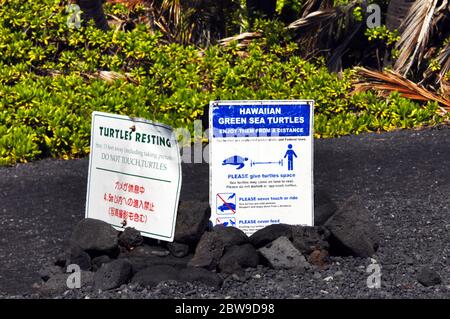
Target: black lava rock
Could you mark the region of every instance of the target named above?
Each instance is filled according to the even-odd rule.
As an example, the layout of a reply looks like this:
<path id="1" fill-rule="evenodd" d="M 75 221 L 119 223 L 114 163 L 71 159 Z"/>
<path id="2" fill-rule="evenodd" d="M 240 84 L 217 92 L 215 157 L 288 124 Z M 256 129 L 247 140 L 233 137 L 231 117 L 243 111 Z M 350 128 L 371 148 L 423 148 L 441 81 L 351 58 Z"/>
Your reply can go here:
<path id="1" fill-rule="evenodd" d="M 176 257 L 181 258 L 186 256 L 189 252 L 189 246 L 185 244 L 174 242 L 169 242 L 167 245 L 167 247 L 171 254 Z"/>
<path id="2" fill-rule="evenodd" d="M 130 278 L 132 274 L 132 270 L 131 263 L 124 259 L 118 259 L 106 264 L 103 264 L 94 275 L 94 285 L 95 289 L 108 290 L 113 289 L 119 287 L 123 284 L 127 283 Z"/>
<path id="3" fill-rule="evenodd" d="M 249 239 L 247 235 L 241 230 L 235 227 L 226 227 L 222 225 L 217 225 L 215 226 L 214 226 L 212 231 L 218 234 L 218 235 L 222 240 L 225 250 L 229 247 L 237 245 L 241 245 L 249 242 Z"/>
<path id="4" fill-rule="evenodd" d="M 257 250 L 250 244 L 248 243 L 243 245 L 230 247 L 222 257 L 220 261 L 218 266 L 220 271 L 228 274 L 239 272 L 248 267 L 256 267 L 259 262 L 259 256 Z"/>
<path id="5" fill-rule="evenodd" d="M 62 274 L 63 270 L 61 267 L 54 265 L 49 265 L 41 268 L 38 272 L 38 274 L 43 281 L 47 281 L 52 277 L 58 274 Z"/>
<path id="6" fill-rule="evenodd" d="M 211 270 L 216 268 L 222 255 L 224 251 L 224 244 L 218 232 L 205 232 L 201 238 L 196 248 L 194 256 L 187 265 L 193 267 L 201 267 L 206 268 Z"/>
<path id="7" fill-rule="evenodd" d="M 318 189 L 319 190 L 314 190 L 314 226 L 320 226 L 324 225 L 327 220 L 339 209 L 334 202 L 330 198 L 326 192 Z"/>
<path id="8" fill-rule="evenodd" d="M 118 232 L 112 226 L 105 222 L 93 219 L 84 219 L 77 224 L 71 236 L 71 245 L 76 245 L 93 256 L 103 255 L 104 254 L 109 255 L 116 252 L 118 247 Z"/>
<path id="9" fill-rule="evenodd" d="M 143 245 L 145 246 L 140 246 L 127 253 L 127 256 L 132 257 L 155 257 L 153 256 L 163 257 L 167 256 L 170 254 L 169 250 L 159 246 L 151 246 Z"/>
<path id="10" fill-rule="evenodd" d="M 418 282 L 427 287 L 436 285 L 441 283 L 442 282 L 441 278 L 437 272 L 430 268 L 426 267 L 423 267 L 419 272 L 417 278 Z"/>
<path id="11" fill-rule="evenodd" d="M 79 266 L 81 270 L 85 270 L 87 271 L 91 269 L 91 257 L 84 251 L 79 247 L 74 245 L 69 248 L 66 264 L 68 265 L 73 264 L 75 264 Z"/>
<path id="12" fill-rule="evenodd" d="M 187 267 L 188 262 L 192 259 L 193 255 L 188 255 L 181 258 L 170 255 L 166 257 L 151 256 L 149 257 L 129 257 L 128 259 L 132 266 L 132 270 L 133 274 L 134 274 L 144 269 L 149 267 L 162 265 L 169 266 L 179 269 Z"/>
<path id="13" fill-rule="evenodd" d="M 175 236 L 174 241 L 190 245 L 195 245 L 199 240 L 206 229 L 207 229 L 210 216 L 210 210 L 209 203 L 201 201 L 194 200 L 190 201 L 180 201 L 179 205 L 175 231 Z"/>
<path id="14" fill-rule="evenodd" d="M 68 287 L 68 280 L 70 284 L 70 273 L 61 273 L 55 275 L 51 277 L 40 287 L 39 292 L 42 296 L 48 297 L 61 294 L 68 290 L 73 289 Z M 93 286 L 93 281 L 94 273 L 87 271 L 83 271 L 79 274 L 80 284 L 80 288 L 85 288 Z"/>
<path id="15" fill-rule="evenodd" d="M 369 218 L 369 213 L 358 196 L 351 196 L 343 205 L 326 223 L 325 226 L 331 233 L 329 240 L 330 246 L 330 254 L 344 256 L 369 257 L 373 255 L 378 247 L 378 238 L 375 226 Z"/>
<path id="16" fill-rule="evenodd" d="M 307 259 L 310 264 L 313 265 L 323 268 L 330 260 L 329 259 L 329 254 L 327 250 L 314 250 L 314 251 L 310 253 Z"/>
<path id="17" fill-rule="evenodd" d="M 140 232 L 134 228 L 130 227 L 128 227 L 120 234 L 119 241 L 119 245 L 120 245 L 128 249 L 130 249 L 139 246 L 143 244 L 144 240 Z"/>
<path id="18" fill-rule="evenodd" d="M 151 266 L 144 269 L 136 273 L 133 277 L 131 281 L 132 283 L 139 284 L 146 287 L 154 287 L 159 283 L 163 281 L 179 281 L 179 271 L 175 268 L 171 266 L 165 265 L 159 265 L 157 266 Z"/>
<path id="19" fill-rule="evenodd" d="M 56 257 L 56 259 L 54 265 L 58 266 L 59 267 L 64 268 L 66 266 L 67 256 L 67 252 L 60 252 Z"/>
<path id="20" fill-rule="evenodd" d="M 104 264 L 110 263 L 111 259 L 110 257 L 106 255 L 101 255 L 103 256 L 99 256 L 93 259 L 92 260 L 92 268 L 95 272 L 96 271 Z"/>
<path id="21" fill-rule="evenodd" d="M 170 251 L 162 247 L 158 246 L 152 246 L 151 249 L 151 253 L 156 256 L 163 257 L 169 256 L 170 255 Z"/>
<path id="22" fill-rule="evenodd" d="M 304 272 L 310 266 L 303 255 L 295 248 L 290 240 L 286 237 L 283 236 L 278 238 L 264 247 L 260 248 L 259 251 L 271 267 L 275 269 L 294 269 L 300 272 Z"/>
<path id="23" fill-rule="evenodd" d="M 294 225 L 296 226 L 292 226 L 292 234 L 293 236 L 292 241 L 294 246 L 305 256 L 310 254 L 316 250 L 329 250 L 329 244 L 327 240 L 329 236 L 329 232 L 325 229 L 321 227 L 314 227 L 300 226 Z"/>
<path id="24" fill-rule="evenodd" d="M 287 239 L 292 239 L 292 230 L 290 225 L 284 224 L 273 224 L 259 230 L 249 237 L 251 243 L 255 248 L 259 248 L 264 246 L 282 236 L 289 238 Z"/>
<path id="25" fill-rule="evenodd" d="M 207 270 L 203 268 L 189 267 L 182 269 L 179 273 L 179 280 L 187 282 L 199 282 L 204 284 L 208 286 L 219 288 L 222 284 L 223 280 L 218 274 Z"/>
<path id="26" fill-rule="evenodd" d="M 61 274 L 57 274 L 49 278 L 40 288 L 39 293 L 43 295 L 44 296 L 50 296 L 54 294 L 60 294 L 69 289 L 67 285 L 67 279 L 69 275 L 70 274 L 66 274 L 62 273 Z"/>

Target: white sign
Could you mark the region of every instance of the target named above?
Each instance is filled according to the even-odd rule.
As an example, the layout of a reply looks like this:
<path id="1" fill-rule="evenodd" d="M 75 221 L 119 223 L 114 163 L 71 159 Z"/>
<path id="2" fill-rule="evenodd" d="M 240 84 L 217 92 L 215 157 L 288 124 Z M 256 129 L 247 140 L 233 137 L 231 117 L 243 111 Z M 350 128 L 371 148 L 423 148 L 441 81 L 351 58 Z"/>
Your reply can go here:
<path id="1" fill-rule="evenodd" d="M 122 230 L 126 227 L 134 227 L 145 236 L 167 241 L 173 241 L 182 175 L 180 158 L 178 145 L 172 130 L 169 126 L 140 119 L 124 116 L 98 112 L 93 112 L 92 116 L 91 137 L 91 147 L 86 208 L 86 217 L 102 220 L 112 225 L 118 230 Z"/>
<path id="2" fill-rule="evenodd" d="M 216 101 L 210 103 L 210 192 L 211 220 L 214 225 L 219 224 L 237 227 L 249 235 L 266 226 L 279 223 L 313 226 L 313 101 Z"/>

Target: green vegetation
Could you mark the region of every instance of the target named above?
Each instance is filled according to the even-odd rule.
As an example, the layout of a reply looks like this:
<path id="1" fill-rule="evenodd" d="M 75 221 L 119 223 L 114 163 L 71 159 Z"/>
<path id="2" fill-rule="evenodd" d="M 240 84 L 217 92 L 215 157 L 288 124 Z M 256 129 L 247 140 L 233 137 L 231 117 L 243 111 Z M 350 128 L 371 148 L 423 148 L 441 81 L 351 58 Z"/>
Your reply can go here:
<path id="1" fill-rule="evenodd" d="M 141 24 L 128 31 L 119 30 L 101 31 L 91 24 L 79 29 L 72 29 L 67 26 L 67 15 L 59 0 L 26 1 L 22 0 L 4 0 L 0 8 L 0 140 L 0 166 L 47 157 L 66 159 L 85 156 L 89 153 L 90 123 L 91 112 L 97 110 L 147 118 L 174 126 L 192 128 L 192 122 L 200 117 L 211 99 L 312 99 L 316 100 L 315 119 L 315 137 L 333 137 L 370 131 L 380 131 L 436 124 L 445 119 L 437 115 L 438 103 L 432 102 L 419 104 L 394 93 L 386 100 L 371 92 L 352 94 L 352 70 L 348 69 L 340 75 L 328 72 L 323 59 L 304 60 L 297 55 L 299 46 L 277 32 L 254 41 L 242 52 L 235 42 L 225 48 L 215 45 L 202 49 L 192 46 L 164 42 L 160 34 Z M 376 38 L 389 40 L 391 35 L 387 34 Z"/>

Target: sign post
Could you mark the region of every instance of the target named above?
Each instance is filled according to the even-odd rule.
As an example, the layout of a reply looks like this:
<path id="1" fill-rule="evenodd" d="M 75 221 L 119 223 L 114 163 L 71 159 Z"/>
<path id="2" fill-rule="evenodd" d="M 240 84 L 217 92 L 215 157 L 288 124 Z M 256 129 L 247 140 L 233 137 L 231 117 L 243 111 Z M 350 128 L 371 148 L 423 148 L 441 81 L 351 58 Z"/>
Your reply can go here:
<path id="1" fill-rule="evenodd" d="M 210 103 L 210 192 L 211 220 L 214 225 L 219 224 L 236 227 L 250 235 L 259 229 L 272 224 L 283 223 L 313 226 L 313 101 L 304 101 L 215 101 Z"/>
<path id="2" fill-rule="evenodd" d="M 122 230 L 126 227 L 134 227 L 145 236 L 167 241 L 173 241 L 181 183 L 181 165 L 178 145 L 172 130 L 169 126 L 141 119 L 137 119 L 124 116 L 98 112 L 93 112 L 92 116 L 91 139 L 91 147 L 86 207 L 86 217 L 102 220 L 109 223 L 117 229 Z"/>

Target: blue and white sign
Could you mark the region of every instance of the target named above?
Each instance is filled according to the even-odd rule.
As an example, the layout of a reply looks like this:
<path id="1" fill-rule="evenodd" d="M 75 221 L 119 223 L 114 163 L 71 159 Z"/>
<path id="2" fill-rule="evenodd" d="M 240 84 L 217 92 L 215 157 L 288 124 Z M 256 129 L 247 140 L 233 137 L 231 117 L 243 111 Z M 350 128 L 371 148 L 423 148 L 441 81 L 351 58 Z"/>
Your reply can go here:
<path id="1" fill-rule="evenodd" d="M 209 146 L 210 156 L 210 192 L 211 220 L 214 225 L 236 226 L 250 236 L 256 231 L 271 224 L 283 223 L 313 226 L 313 101 L 305 100 L 287 101 L 215 101 L 210 103 L 210 142 Z"/>

